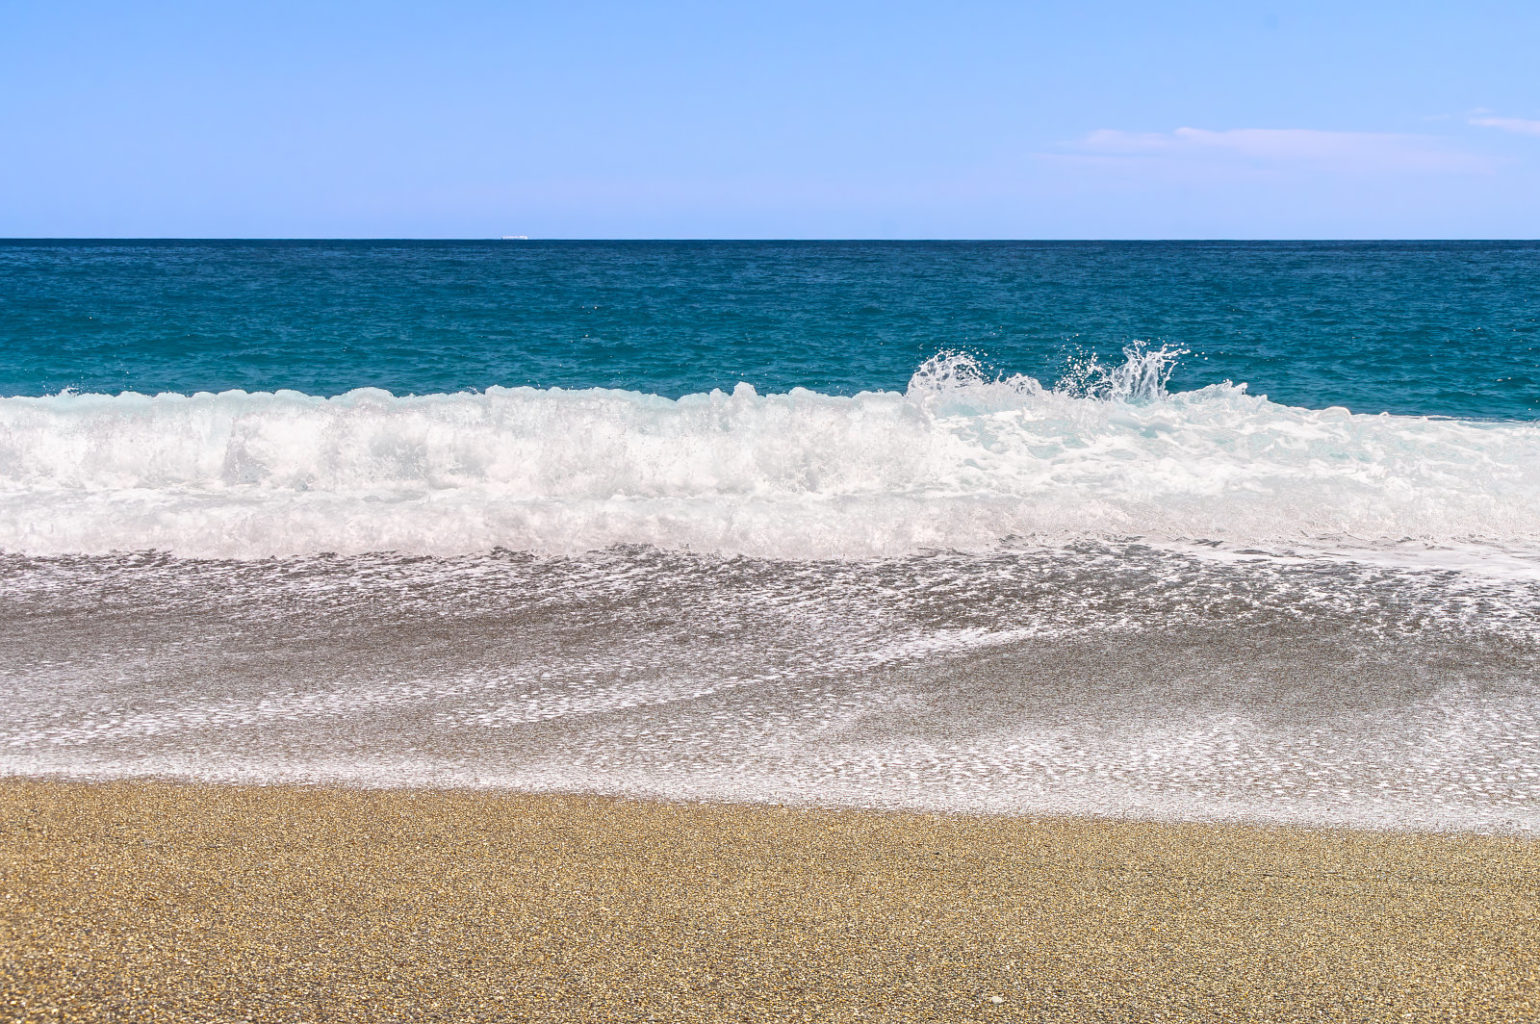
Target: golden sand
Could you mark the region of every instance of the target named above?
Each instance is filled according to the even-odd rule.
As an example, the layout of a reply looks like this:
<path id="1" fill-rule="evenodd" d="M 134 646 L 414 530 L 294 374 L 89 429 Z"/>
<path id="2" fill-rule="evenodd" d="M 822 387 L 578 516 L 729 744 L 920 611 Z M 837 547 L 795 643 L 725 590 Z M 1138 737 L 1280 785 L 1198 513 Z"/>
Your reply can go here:
<path id="1" fill-rule="evenodd" d="M 1519 839 L 688 805 L 482 793 L 207 787 L 136 783 L 91 785 L 0 781 L 0 1018 L 27 1021 L 460 1021 L 581 1020 L 755 1021 L 1540 1020 L 1540 844 Z"/>

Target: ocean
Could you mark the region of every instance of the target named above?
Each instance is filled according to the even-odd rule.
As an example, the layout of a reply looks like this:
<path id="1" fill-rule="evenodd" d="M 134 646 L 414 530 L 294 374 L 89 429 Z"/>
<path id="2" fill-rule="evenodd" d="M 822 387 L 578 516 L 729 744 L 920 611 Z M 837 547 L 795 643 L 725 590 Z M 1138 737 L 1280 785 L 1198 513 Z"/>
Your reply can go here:
<path id="1" fill-rule="evenodd" d="M 492 788 L 937 810 L 1514 832 L 1540 827 L 1540 243 L 142 242 L 0 240 L 0 774 Z"/>

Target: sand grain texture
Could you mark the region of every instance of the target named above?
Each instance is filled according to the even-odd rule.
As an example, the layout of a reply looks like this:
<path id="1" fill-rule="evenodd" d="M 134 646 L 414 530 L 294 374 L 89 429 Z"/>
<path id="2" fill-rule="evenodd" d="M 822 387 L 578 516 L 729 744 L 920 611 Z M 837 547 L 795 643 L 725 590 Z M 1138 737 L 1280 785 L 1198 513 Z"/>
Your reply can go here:
<path id="1" fill-rule="evenodd" d="M 69 784 L 13 780 L 0 783 L 0 1019 L 23 1021 L 788 1021 L 1540 1020 L 1540 849 L 1527 839 L 774 809 L 498 794 L 181 786 L 155 783 Z"/>

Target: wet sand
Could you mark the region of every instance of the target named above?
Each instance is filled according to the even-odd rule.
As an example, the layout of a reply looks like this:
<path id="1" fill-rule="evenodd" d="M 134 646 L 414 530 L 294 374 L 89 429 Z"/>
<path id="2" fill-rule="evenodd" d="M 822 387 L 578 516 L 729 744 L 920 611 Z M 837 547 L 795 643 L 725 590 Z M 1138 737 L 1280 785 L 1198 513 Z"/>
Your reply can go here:
<path id="1" fill-rule="evenodd" d="M 1521 838 L 812 810 L 460 792 L 218 787 L 151 783 L 71 784 L 10 779 L 0 783 L 0 1019 L 24 1021 L 963 1020 L 1534 1020 L 1540 1017 L 1540 844 Z"/>

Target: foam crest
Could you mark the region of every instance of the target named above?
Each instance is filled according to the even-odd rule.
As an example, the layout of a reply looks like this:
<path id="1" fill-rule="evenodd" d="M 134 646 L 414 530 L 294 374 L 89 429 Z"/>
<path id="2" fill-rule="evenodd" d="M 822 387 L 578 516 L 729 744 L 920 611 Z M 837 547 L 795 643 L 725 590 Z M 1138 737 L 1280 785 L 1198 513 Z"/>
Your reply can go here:
<path id="1" fill-rule="evenodd" d="M 992 377 L 966 355 L 942 354 L 920 366 L 906 391 L 831 396 L 802 389 L 762 396 L 749 386 L 673 399 L 627 391 L 491 388 L 484 392 L 399 397 L 369 388 L 326 399 L 297 392 L 0 398 L 0 550 L 42 554 L 157 548 L 191 556 L 226 557 L 387 550 L 431 554 L 471 553 L 500 547 L 554 554 L 629 544 L 781 557 L 867 557 L 941 548 L 984 551 L 1006 542 L 1057 544 L 1084 538 L 1139 537 L 1154 541 L 1216 540 L 1232 546 L 1470 544 L 1540 552 L 1540 425 L 1372 415 L 1281 406 L 1230 384 L 1168 394 L 1166 385 L 1177 351 L 1131 349 L 1121 366 L 1086 362 L 1051 389 L 1029 377 Z"/>

